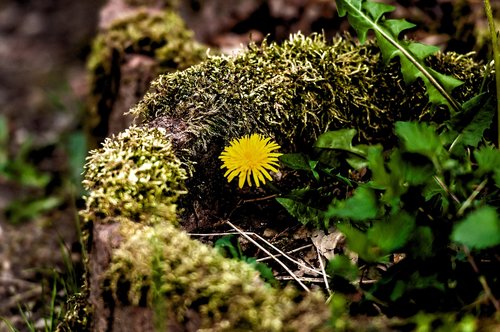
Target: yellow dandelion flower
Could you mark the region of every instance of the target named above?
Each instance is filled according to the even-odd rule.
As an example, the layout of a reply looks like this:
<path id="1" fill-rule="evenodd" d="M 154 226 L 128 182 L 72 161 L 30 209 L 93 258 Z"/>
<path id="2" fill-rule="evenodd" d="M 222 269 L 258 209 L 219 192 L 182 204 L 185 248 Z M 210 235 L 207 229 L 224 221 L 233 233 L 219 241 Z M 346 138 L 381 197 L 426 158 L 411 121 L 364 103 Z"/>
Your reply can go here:
<path id="1" fill-rule="evenodd" d="M 224 175 L 230 183 L 237 175 L 239 178 L 239 187 L 242 188 L 246 180 L 251 187 L 252 185 L 252 177 L 257 187 L 266 182 L 266 177 L 270 182 L 272 179 L 268 171 L 278 172 L 275 166 L 278 166 L 278 157 L 283 154 L 274 152 L 281 147 L 269 138 L 266 138 L 258 134 L 245 135 L 241 138 L 232 140 L 230 146 L 226 147 L 218 158 L 224 162 L 220 169 L 228 168 Z"/>

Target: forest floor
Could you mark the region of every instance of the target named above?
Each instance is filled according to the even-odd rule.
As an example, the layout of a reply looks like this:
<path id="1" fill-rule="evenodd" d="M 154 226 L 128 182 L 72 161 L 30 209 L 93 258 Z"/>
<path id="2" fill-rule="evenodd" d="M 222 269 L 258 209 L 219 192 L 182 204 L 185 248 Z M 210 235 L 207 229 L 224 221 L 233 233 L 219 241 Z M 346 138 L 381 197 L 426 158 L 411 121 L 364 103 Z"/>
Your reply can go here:
<path id="1" fill-rule="evenodd" d="M 85 136 L 83 125 L 87 87 L 85 63 L 92 38 L 96 33 L 102 0 L 73 1 L 55 0 L 42 2 L 31 0 L 21 1 L 7 0 L 0 3 L 0 317 L 4 317 L 20 330 L 29 330 L 25 320 L 32 321 L 37 329 L 44 329 L 53 283 L 68 273 L 68 266 L 80 266 L 81 261 L 77 227 L 78 211 L 82 204 L 81 173 L 86 153 Z M 247 41 L 249 32 L 260 38 L 267 36 L 271 39 L 280 40 L 299 30 L 306 34 L 315 31 L 324 31 L 329 37 L 349 26 L 337 17 L 334 2 L 325 0 L 269 1 L 246 0 L 236 2 L 216 17 L 213 11 L 196 8 L 197 1 L 191 1 L 192 8 L 184 7 L 183 16 L 200 41 L 219 48 L 231 49 Z M 423 7 L 426 1 L 404 1 L 406 6 L 399 5 L 394 15 L 407 18 L 423 28 L 415 31 L 413 37 L 448 50 L 466 53 L 477 49 L 479 58 L 484 58 L 487 51 L 479 42 L 487 23 L 482 15 L 482 1 L 468 0 L 455 17 L 448 17 L 453 1 L 441 0 L 435 1 L 432 7 Z M 7 325 L 0 322 L 0 332 L 8 331 Z M 60 301 L 64 296 L 64 291 L 58 286 Z M 32 315 L 24 319 L 20 312 Z"/>

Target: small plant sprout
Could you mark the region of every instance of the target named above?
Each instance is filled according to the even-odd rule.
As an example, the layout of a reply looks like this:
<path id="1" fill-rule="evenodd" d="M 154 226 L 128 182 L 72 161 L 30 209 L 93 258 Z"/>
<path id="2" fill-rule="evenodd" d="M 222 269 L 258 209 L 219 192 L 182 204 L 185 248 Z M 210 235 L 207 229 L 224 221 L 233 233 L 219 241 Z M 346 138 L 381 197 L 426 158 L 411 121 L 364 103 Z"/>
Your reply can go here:
<path id="1" fill-rule="evenodd" d="M 266 182 L 266 177 L 269 181 L 273 181 L 268 171 L 278 172 L 276 168 L 278 159 L 282 154 L 274 151 L 281 147 L 270 139 L 258 134 L 251 134 L 231 141 L 230 146 L 226 147 L 218 158 L 224 162 L 220 169 L 228 168 L 224 175 L 230 183 L 237 175 L 239 178 L 239 187 L 242 188 L 246 181 L 250 187 L 252 185 L 251 177 L 257 187 Z"/>

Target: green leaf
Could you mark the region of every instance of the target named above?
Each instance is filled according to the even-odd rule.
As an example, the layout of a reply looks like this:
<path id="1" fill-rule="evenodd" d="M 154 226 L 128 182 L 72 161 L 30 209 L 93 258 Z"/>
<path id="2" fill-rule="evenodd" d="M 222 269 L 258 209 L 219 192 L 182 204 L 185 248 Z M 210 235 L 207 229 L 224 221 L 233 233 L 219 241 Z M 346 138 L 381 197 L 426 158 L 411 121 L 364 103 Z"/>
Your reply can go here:
<path id="1" fill-rule="evenodd" d="M 477 147 L 479 143 L 483 140 L 484 135 L 484 131 L 491 127 L 495 114 L 495 104 L 489 94 L 483 93 L 472 98 L 462 105 L 463 112 L 458 113 L 449 120 L 449 125 L 454 135 L 452 144 L 450 148 L 457 156 L 465 152 L 464 146 L 468 146 Z"/>
<path id="2" fill-rule="evenodd" d="M 478 172 L 480 175 L 491 172 L 497 172 L 500 165 L 500 150 L 490 146 L 486 146 L 488 147 L 483 147 L 478 150 L 474 150 L 473 153 L 478 165 Z"/>
<path id="3" fill-rule="evenodd" d="M 257 262 L 255 258 L 253 258 L 245 257 L 244 260 L 247 264 L 251 265 L 255 270 L 259 272 L 261 278 L 274 287 L 279 287 L 279 283 L 275 277 L 273 271 L 270 267 L 263 263 L 259 262 Z"/>
<path id="4" fill-rule="evenodd" d="M 328 273 L 331 275 L 337 275 L 342 277 L 350 281 L 353 281 L 357 279 L 359 275 L 359 269 L 349 258 L 344 255 L 335 255 L 335 257 L 329 261 L 326 271 Z"/>
<path id="5" fill-rule="evenodd" d="M 497 211 L 493 208 L 489 206 L 484 206 L 472 212 L 464 219 L 457 223 L 454 227 L 451 235 L 451 239 L 456 242 L 463 244 L 472 249 L 484 249 L 500 245 L 500 220 Z"/>
<path id="6" fill-rule="evenodd" d="M 391 293 L 390 297 L 391 301 L 395 301 L 402 297 L 404 293 L 406 290 L 406 283 L 401 280 L 397 280 Z"/>
<path id="7" fill-rule="evenodd" d="M 356 147 L 352 146 L 352 141 L 357 132 L 355 129 L 340 129 L 342 130 L 330 131 L 326 132 L 320 135 L 314 145 L 314 147 L 318 148 L 329 149 L 342 150 L 346 151 L 363 156 L 365 155 L 365 151 Z"/>
<path id="8" fill-rule="evenodd" d="M 410 160 L 406 160 L 401 154 L 399 150 L 394 150 L 387 165 L 391 173 L 391 177 L 393 184 L 403 188 L 393 188 L 394 191 L 400 193 L 406 192 L 408 186 L 416 186 L 424 184 L 435 175 L 434 168 L 430 163 L 426 164 L 417 163 Z"/>
<path id="9" fill-rule="evenodd" d="M 237 236 L 233 235 L 229 235 L 220 238 L 215 242 L 214 246 L 223 256 L 242 261 L 248 264 L 254 268 L 260 274 L 261 278 L 273 286 L 277 286 L 279 285 L 278 281 L 274 278 L 273 271 L 267 265 L 263 263 L 257 262 L 255 258 L 251 257 L 247 257 L 244 255 L 238 240 Z"/>
<path id="10" fill-rule="evenodd" d="M 298 201 L 288 198 L 280 197 L 275 199 L 294 217 L 300 222 L 305 225 L 311 223 L 315 226 L 319 228 L 327 227 L 328 225 L 329 218 L 326 216 L 325 211 L 320 210 Z"/>
<path id="11" fill-rule="evenodd" d="M 409 122 L 396 122 L 395 129 L 395 133 L 402 141 L 405 152 L 418 153 L 428 157 L 431 161 L 436 161 L 438 156 L 443 154 L 445 151 L 439 137 L 436 133 L 436 128 L 425 123 Z"/>
<path id="12" fill-rule="evenodd" d="M 362 259 L 368 262 L 378 262 L 385 259 L 388 255 L 405 246 L 410 239 L 415 227 L 415 218 L 404 211 L 385 219 L 375 221 L 373 226 L 365 233 L 349 225 L 341 224 L 337 225 L 338 229 L 345 234 L 347 242 L 348 248 L 359 255 Z"/>
<path id="13" fill-rule="evenodd" d="M 358 221 L 368 220 L 376 217 L 378 213 L 378 207 L 376 197 L 374 192 L 372 189 L 364 187 L 358 187 L 354 193 L 353 196 L 343 201 L 337 201 L 330 205 L 326 213 L 326 216 L 331 217 L 347 218 Z"/>
<path id="14" fill-rule="evenodd" d="M 319 180 L 319 174 L 315 169 L 319 161 L 310 160 L 309 156 L 305 154 L 301 153 L 292 153 L 288 154 L 280 155 L 279 159 L 284 165 L 292 169 L 297 170 L 303 170 L 312 172 L 313 175 L 316 180 Z"/>
<path id="15" fill-rule="evenodd" d="M 401 65 L 402 72 L 405 82 L 409 83 L 413 82 L 418 78 L 422 79 L 427 89 L 430 101 L 437 104 L 445 104 L 450 106 L 456 111 L 460 110 L 460 105 L 452 98 L 450 94 L 452 90 L 462 84 L 462 82 L 452 77 L 441 74 L 433 70 L 425 65 L 425 58 L 433 54 L 439 50 L 436 47 L 412 42 L 406 40 L 400 41 L 399 36 L 402 32 L 414 26 L 414 25 L 404 20 L 385 20 L 384 15 L 394 10 L 395 7 L 370 1 L 362 0 L 336 0 L 338 12 L 340 17 L 347 15 L 349 23 L 356 31 L 361 44 L 365 42 L 369 30 L 374 30 L 383 58 L 386 63 L 395 57 L 399 57 Z"/>
<path id="16" fill-rule="evenodd" d="M 30 198 L 28 199 L 17 200 L 9 204 L 6 210 L 9 217 L 9 221 L 14 224 L 18 224 L 22 221 L 31 219 L 36 217 L 43 213 L 55 208 L 62 203 L 62 198 L 52 196 L 50 197 L 35 199 Z"/>
<path id="17" fill-rule="evenodd" d="M 215 242 L 214 246 L 223 256 L 228 257 L 239 260 L 243 258 L 244 256 L 236 236 L 234 235 L 228 235 L 220 238 Z"/>
<path id="18" fill-rule="evenodd" d="M 373 227 L 368 230 L 367 235 L 370 242 L 381 249 L 383 253 L 387 254 L 392 253 L 396 250 L 404 246 L 408 241 L 415 227 L 415 218 L 407 213 L 403 211 L 385 220 L 380 220 L 374 223 Z"/>
<path id="19" fill-rule="evenodd" d="M 349 249 L 353 252 L 357 253 L 362 259 L 368 262 L 377 262 L 384 256 L 380 249 L 374 246 L 373 245 L 368 238 L 367 234 L 355 228 L 350 225 L 342 224 L 338 224 L 337 227 L 346 237 L 347 245 Z"/>
<path id="20" fill-rule="evenodd" d="M 82 179 L 82 175 L 88 151 L 87 144 L 87 139 L 85 133 L 82 131 L 76 131 L 69 135 L 67 143 L 67 149 L 68 153 L 72 179 L 75 185 L 81 185 Z"/>
<path id="21" fill-rule="evenodd" d="M 305 154 L 301 153 L 292 153 L 288 154 L 284 154 L 279 157 L 279 160 L 286 166 L 292 169 L 297 170 L 310 170 L 311 166 L 309 157 Z"/>
<path id="22" fill-rule="evenodd" d="M 379 189 L 384 189 L 391 185 L 391 178 L 385 167 L 385 162 L 384 158 L 382 154 L 383 150 L 381 145 L 369 146 L 367 154 L 368 166 L 372 173 L 372 178 L 371 185 Z"/>

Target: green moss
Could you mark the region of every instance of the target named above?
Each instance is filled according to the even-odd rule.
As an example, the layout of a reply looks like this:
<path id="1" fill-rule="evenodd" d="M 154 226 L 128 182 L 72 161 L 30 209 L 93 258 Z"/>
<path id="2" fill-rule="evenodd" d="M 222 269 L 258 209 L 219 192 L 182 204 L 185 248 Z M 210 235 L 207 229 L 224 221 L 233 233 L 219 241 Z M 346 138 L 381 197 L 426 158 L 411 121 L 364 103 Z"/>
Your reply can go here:
<path id="1" fill-rule="evenodd" d="M 106 136 L 101 132 L 107 130 L 99 127 L 107 122 L 107 118 L 115 101 L 120 83 L 120 67 L 125 61 L 128 54 L 135 54 L 150 57 L 157 63 L 156 72 L 152 73 L 153 77 L 160 73 L 171 72 L 184 69 L 205 59 L 207 50 L 204 46 L 194 41 L 194 33 L 188 29 L 183 21 L 177 14 L 170 10 L 159 11 L 155 12 L 143 10 L 138 10 L 135 14 L 113 22 L 110 28 L 100 33 L 95 39 L 92 46 L 92 50 L 87 63 L 87 67 L 90 74 L 90 95 L 88 121 L 89 130 L 94 137 Z"/>
<path id="2" fill-rule="evenodd" d="M 120 301 L 120 294 L 126 290 L 128 299 L 134 306 L 144 303 L 153 308 L 159 303 L 159 295 L 165 299 L 160 307 L 166 312 L 154 311 L 164 319 L 168 317 L 182 324 L 189 320 L 188 311 L 200 313 L 200 329 L 208 328 L 212 331 L 321 331 L 328 317 L 328 310 L 323 297 L 317 293 L 309 294 L 300 300 L 298 292 L 290 288 L 280 290 L 272 288 L 260 279 L 257 272 L 245 263 L 224 258 L 214 249 L 194 240 L 171 224 L 151 221 L 155 226 L 143 226 L 136 223 L 127 223 L 122 221 L 122 229 L 127 240 L 114 252 L 111 266 L 107 273 L 109 286 L 116 301 Z"/>
<path id="3" fill-rule="evenodd" d="M 109 73 L 111 69 L 113 53 L 118 53 L 118 60 L 122 59 L 126 53 L 142 54 L 150 56 L 158 60 L 163 70 L 171 71 L 186 68 L 205 58 L 206 48 L 195 42 L 193 38 L 193 32 L 187 28 L 181 18 L 171 10 L 153 13 L 146 11 L 138 11 L 135 15 L 114 21 L 110 28 L 97 36 L 93 43 L 93 48 L 87 64 L 89 70 L 98 75 L 101 71 Z"/>
<path id="4" fill-rule="evenodd" d="M 425 113 L 440 117 L 444 108 L 434 108 L 428 103 L 421 81 L 406 87 L 396 63 L 386 66 L 382 64 L 378 49 L 371 41 L 361 46 L 348 36 L 327 42 L 322 35 L 316 34 L 309 37 L 298 34 L 281 44 L 263 42 L 262 46 L 251 45 L 247 51 L 233 57 L 213 56 L 209 60 L 178 73 L 160 76 L 152 85 L 152 89 L 133 110 L 133 114 L 145 116 L 150 122 L 162 117 L 184 119 L 186 125 L 183 130 L 194 139 L 189 143 L 192 154 L 203 153 L 218 137 L 224 141 L 248 133 L 257 132 L 274 137 L 286 150 L 295 150 L 301 146 L 309 146 L 321 132 L 342 128 L 357 128 L 360 134 L 359 140 L 363 142 L 384 141 L 392 135 L 392 126 L 395 121 L 417 119 Z M 476 91 L 480 74 L 480 65 L 471 65 L 471 60 L 464 56 L 449 57 L 437 56 L 434 61 L 435 67 L 454 68 L 450 74 L 465 78 L 468 88 L 467 93 L 457 96 L 462 99 Z"/>
<path id="5" fill-rule="evenodd" d="M 88 219 L 94 217 L 123 216 L 139 220 L 142 214 L 154 213 L 163 215 L 171 220 L 175 220 L 175 202 L 180 195 L 185 193 L 184 181 L 186 176 L 180 162 L 173 153 L 168 135 L 165 130 L 132 127 L 114 137 L 107 139 L 101 149 L 92 151 L 87 159 L 87 163 L 85 167 L 85 178 L 83 182 L 86 189 L 90 191 L 86 199 L 86 210 L 81 213 Z"/>

